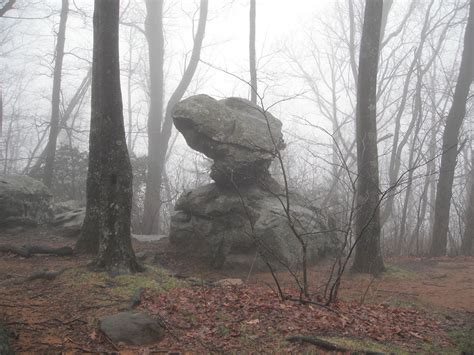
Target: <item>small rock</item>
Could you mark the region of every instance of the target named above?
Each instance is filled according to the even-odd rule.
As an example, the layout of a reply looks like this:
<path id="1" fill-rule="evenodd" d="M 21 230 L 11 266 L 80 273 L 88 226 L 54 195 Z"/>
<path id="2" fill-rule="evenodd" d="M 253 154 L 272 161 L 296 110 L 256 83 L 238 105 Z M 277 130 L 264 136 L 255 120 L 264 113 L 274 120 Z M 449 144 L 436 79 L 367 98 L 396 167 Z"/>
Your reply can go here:
<path id="1" fill-rule="evenodd" d="M 165 329 L 158 321 L 143 313 L 123 312 L 117 314 L 104 317 L 100 319 L 100 330 L 106 335 L 115 343 L 123 342 L 128 345 L 137 345 L 137 346 L 150 344 L 161 341 L 165 334 Z"/>

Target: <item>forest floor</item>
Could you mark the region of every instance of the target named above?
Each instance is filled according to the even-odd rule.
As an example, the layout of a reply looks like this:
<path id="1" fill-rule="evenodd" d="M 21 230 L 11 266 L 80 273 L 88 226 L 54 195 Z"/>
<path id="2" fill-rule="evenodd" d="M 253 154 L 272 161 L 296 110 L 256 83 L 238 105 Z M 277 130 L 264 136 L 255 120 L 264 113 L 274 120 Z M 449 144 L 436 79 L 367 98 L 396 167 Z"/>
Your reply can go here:
<path id="1" fill-rule="evenodd" d="M 134 242 L 134 249 L 146 258 L 147 271 L 138 275 L 113 277 L 106 274 L 90 272 L 87 266 L 90 260 L 82 256 L 36 256 L 25 258 L 8 253 L 0 253 L 0 319 L 10 332 L 12 346 L 16 352 L 118 352 L 124 353 L 181 352 L 324 352 L 312 344 L 288 342 L 288 337 L 296 335 L 314 336 L 351 351 L 369 351 L 395 353 L 449 353 L 474 352 L 474 257 L 447 257 L 439 258 L 401 257 L 386 260 L 387 272 L 377 278 L 365 275 L 344 274 L 340 290 L 340 300 L 328 309 L 315 304 L 302 304 L 290 301 L 280 301 L 274 292 L 274 282 L 269 272 L 234 266 L 221 271 L 212 270 L 198 260 L 184 258 L 164 240 L 154 242 Z M 98 321 L 100 317 L 128 309 L 132 298 L 140 287 L 144 289 L 138 310 L 149 313 L 166 323 L 167 333 L 161 343 L 141 348 L 112 343 L 98 329 Z M 18 246 L 30 244 L 58 247 L 75 244 L 73 239 L 61 237 L 52 231 L 39 229 L 18 234 L 0 234 L 0 245 L 9 244 Z M 322 291 L 329 268 L 329 262 L 310 268 L 309 283 L 313 291 Z M 53 280 L 27 280 L 28 276 L 42 270 L 65 271 Z M 294 281 L 283 271 L 276 274 L 285 291 L 294 295 Z M 228 278 L 244 280 L 244 285 L 216 286 L 211 282 Z"/>

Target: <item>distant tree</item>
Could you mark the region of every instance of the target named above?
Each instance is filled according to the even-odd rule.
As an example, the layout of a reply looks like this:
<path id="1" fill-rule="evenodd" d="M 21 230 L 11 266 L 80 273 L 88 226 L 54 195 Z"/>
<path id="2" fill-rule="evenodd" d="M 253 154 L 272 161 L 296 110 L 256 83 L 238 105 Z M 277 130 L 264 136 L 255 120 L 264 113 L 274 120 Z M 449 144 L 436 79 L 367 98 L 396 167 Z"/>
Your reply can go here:
<path id="1" fill-rule="evenodd" d="M 380 198 L 377 141 L 376 104 L 377 75 L 383 4 L 383 0 L 366 0 L 363 29 L 362 31 L 357 88 L 356 128 L 358 177 L 357 182 L 357 198 L 355 220 L 356 250 L 355 257 L 352 269 L 357 272 L 365 272 L 375 274 L 382 272 L 384 268 L 380 245 L 380 213 L 379 208 Z"/>
<path id="2" fill-rule="evenodd" d="M 96 268 L 121 273 L 135 272 L 140 270 L 131 243 L 130 225 L 132 202 L 132 171 L 126 143 L 120 80 L 119 51 L 119 0 L 95 0 L 93 26 L 94 31 L 92 85 L 91 122 L 89 146 L 89 166 L 87 182 L 87 200 L 86 215 L 80 239 L 77 244 L 78 250 L 94 250 L 98 251 L 95 263 Z"/>
<path id="3" fill-rule="evenodd" d="M 59 131 L 60 113 L 60 102 L 61 84 L 65 42 L 66 30 L 66 26 L 69 9 L 69 0 L 62 0 L 62 6 L 60 16 L 59 30 L 58 30 L 55 54 L 55 63 L 53 77 L 53 83 L 51 105 L 51 115 L 49 137 L 46 152 L 46 156 L 43 181 L 46 186 L 51 187 L 53 179 L 54 162 L 55 158 L 57 139 Z"/>
<path id="4" fill-rule="evenodd" d="M 471 168 L 468 179 L 469 183 L 468 196 L 466 209 L 464 219 L 465 223 L 465 227 L 462 241 L 461 252 L 464 255 L 474 255 L 474 151 L 471 151 Z"/>
<path id="5" fill-rule="evenodd" d="M 174 107 L 183 97 L 193 77 L 200 59 L 200 54 L 204 37 L 208 10 L 208 0 L 200 0 L 200 15 L 191 57 L 181 80 L 173 93 L 164 110 L 164 81 L 163 77 L 164 63 L 163 7 L 163 0 L 146 0 L 147 14 L 145 31 L 149 49 L 150 87 L 150 104 L 148 118 L 148 164 L 142 230 L 144 234 L 158 234 L 160 226 L 159 217 L 161 202 L 161 189 L 165 168 L 167 151 L 172 129 L 172 114 Z"/>
<path id="6" fill-rule="evenodd" d="M 12 9 L 16 2 L 16 0 L 8 0 L 4 3 L 4 5 L 2 1 L 2 5 L 0 9 L 0 17 L 3 17 L 8 11 Z"/>
<path id="7" fill-rule="evenodd" d="M 464 47 L 461 60 L 458 79 L 454 92 L 452 104 L 447 118 L 443 135 L 442 156 L 439 171 L 439 177 L 437 185 L 435 205 L 435 212 L 430 253 L 431 256 L 441 256 L 446 254 L 447 250 L 447 239 L 449 224 L 449 217 L 453 186 L 454 174 L 458 152 L 459 134 L 465 115 L 467 102 L 471 84 L 473 80 L 474 68 L 474 0 L 470 0 L 469 15 L 464 37 Z"/>
<path id="8" fill-rule="evenodd" d="M 256 55 L 256 4 L 256 0 L 250 0 L 249 33 L 249 54 L 250 74 L 251 98 L 251 102 L 255 104 L 257 103 L 257 89 L 258 91 L 257 82 Z"/>

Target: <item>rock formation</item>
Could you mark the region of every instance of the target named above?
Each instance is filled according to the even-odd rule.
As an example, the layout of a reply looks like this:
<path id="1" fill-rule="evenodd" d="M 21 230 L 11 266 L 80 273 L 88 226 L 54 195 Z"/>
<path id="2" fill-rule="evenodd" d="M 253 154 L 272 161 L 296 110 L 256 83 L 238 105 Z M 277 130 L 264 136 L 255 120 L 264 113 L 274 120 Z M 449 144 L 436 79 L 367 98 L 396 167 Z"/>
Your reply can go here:
<path id="1" fill-rule="evenodd" d="M 52 219 L 53 215 L 51 204 L 52 195 L 43 183 L 27 176 L 7 176 L 0 178 L 0 228 L 10 228 L 32 226 L 48 223 Z"/>
<path id="2" fill-rule="evenodd" d="M 302 253 L 300 238 L 307 244 L 307 260 L 314 261 L 337 250 L 339 243 L 334 233 L 330 231 L 330 221 L 321 211 L 305 201 L 303 197 L 290 192 L 290 209 L 286 212 L 286 195 L 284 190 L 271 176 L 268 169 L 277 152 L 285 147 L 281 130 L 282 123 L 269 113 L 254 105 L 250 101 L 238 98 L 230 98 L 218 101 L 206 95 L 197 95 L 184 100 L 176 106 L 173 117 L 175 125 L 185 138 L 190 147 L 204 154 L 214 161 L 211 171 L 211 177 L 215 182 L 182 194 L 178 200 L 171 221 L 170 242 L 194 255 L 204 257 L 216 268 L 223 266 L 229 254 L 255 254 L 256 249 L 267 260 L 294 267 L 301 263 Z"/>

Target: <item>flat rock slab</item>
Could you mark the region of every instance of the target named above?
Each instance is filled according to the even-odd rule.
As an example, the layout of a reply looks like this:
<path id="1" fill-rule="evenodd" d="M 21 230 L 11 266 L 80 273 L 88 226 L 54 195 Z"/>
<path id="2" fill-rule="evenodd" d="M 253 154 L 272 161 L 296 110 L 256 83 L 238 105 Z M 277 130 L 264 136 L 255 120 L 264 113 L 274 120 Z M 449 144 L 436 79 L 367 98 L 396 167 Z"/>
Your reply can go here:
<path id="1" fill-rule="evenodd" d="M 126 312 L 122 312 L 117 314 L 106 316 L 100 319 L 100 330 L 110 338 L 115 343 L 124 343 L 128 345 L 135 345 L 137 346 L 150 344 L 158 342 L 164 338 L 165 330 L 159 322 L 148 315 L 143 313 Z"/>

